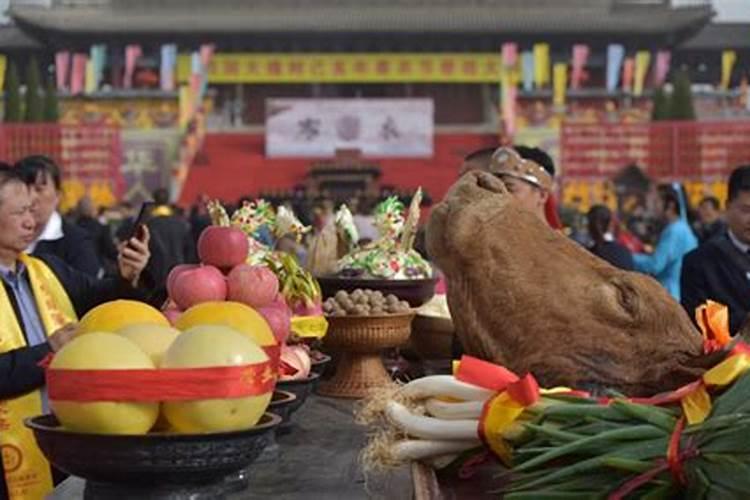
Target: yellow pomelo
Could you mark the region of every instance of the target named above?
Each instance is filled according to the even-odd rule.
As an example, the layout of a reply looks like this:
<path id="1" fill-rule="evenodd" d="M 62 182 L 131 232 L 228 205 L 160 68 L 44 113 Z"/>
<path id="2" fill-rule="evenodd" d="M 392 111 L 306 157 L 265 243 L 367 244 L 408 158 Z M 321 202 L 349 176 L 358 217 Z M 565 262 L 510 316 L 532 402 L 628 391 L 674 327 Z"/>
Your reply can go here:
<path id="1" fill-rule="evenodd" d="M 159 366 L 163 355 L 181 332 L 173 327 L 149 324 L 135 324 L 124 327 L 115 333 L 119 334 L 133 342 L 150 357 L 155 366 Z"/>
<path id="2" fill-rule="evenodd" d="M 53 411 L 65 428 L 79 432 L 103 434 L 145 434 L 150 430 L 156 421 L 159 411 L 159 403 L 97 402 L 79 402 L 50 400 Z M 75 338 L 56 353 L 50 365 L 51 369 L 109 370 L 128 369 L 155 369 L 154 365 L 150 358 L 133 342 L 121 336 L 112 333 L 92 332 Z"/>
<path id="3" fill-rule="evenodd" d="M 262 349 L 244 335 L 226 326 L 207 325 L 194 327 L 183 332 L 173 343 L 163 357 L 161 368 L 184 368 L 238 366 L 267 361 L 268 357 Z M 171 402 L 167 401 L 162 404 L 162 412 L 173 429 L 181 433 L 200 433 L 230 431 L 250 428 L 259 421 L 269 404 L 272 396 L 272 390 L 265 394 L 241 398 L 217 399 Z"/>
<path id="4" fill-rule="evenodd" d="M 242 303 L 228 301 L 220 302 L 203 302 L 185 311 L 177 320 L 175 326 L 182 331 L 201 325 L 220 325 L 229 327 L 247 336 L 258 345 L 263 347 L 276 345 L 276 340 L 266 320 L 254 309 Z"/>
<path id="5" fill-rule="evenodd" d="M 135 324 L 150 324 L 171 326 L 165 316 L 157 309 L 147 304 L 131 300 L 117 300 L 98 305 L 83 316 L 78 325 L 78 335 L 93 332 L 115 332 L 124 327 Z"/>

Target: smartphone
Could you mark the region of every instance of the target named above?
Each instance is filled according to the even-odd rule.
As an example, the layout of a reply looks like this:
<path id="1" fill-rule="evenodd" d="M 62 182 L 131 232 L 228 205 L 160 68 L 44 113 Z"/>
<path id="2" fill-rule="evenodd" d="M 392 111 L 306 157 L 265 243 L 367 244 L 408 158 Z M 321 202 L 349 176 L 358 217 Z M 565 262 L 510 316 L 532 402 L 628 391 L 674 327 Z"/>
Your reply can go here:
<path id="1" fill-rule="evenodd" d="M 140 240 L 142 240 L 144 237 L 143 227 L 147 221 L 151 213 L 152 209 L 155 204 L 154 202 L 143 202 L 138 215 L 134 222 L 132 230 L 130 237 L 133 238 L 134 237 Z"/>

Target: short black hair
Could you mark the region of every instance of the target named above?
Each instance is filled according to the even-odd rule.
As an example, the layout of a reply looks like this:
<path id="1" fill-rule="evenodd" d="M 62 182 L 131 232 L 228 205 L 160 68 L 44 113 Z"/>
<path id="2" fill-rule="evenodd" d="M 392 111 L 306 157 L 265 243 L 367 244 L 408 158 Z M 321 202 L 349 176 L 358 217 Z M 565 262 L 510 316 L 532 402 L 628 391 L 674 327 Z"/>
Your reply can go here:
<path id="1" fill-rule="evenodd" d="M 29 185 L 35 184 L 40 174 L 44 174 L 49 175 L 52 179 L 56 190 L 61 191 L 61 172 L 59 166 L 49 157 L 42 155 L 32 155 L 19 160 L 14 166 L 20 170 L 25 182 Z"/>
<path id="2" fill-rule="evenodd" d="M 738 196 L 741 191 L 750 191 L 750 165 L 743 165 L 734 169 L 730 175 L 728 186 L 728 201 L 733 201 Z"/>
<path id="3" fill-rule="evenodd" d="M 702 198 L 699 204 L 700 205 L 707 204 L 711 205 L 714 209 L 715 210 L 720 210 L 720 202 L 717 197 L 711 196 L 707 196 L 703 198 Z"/>
<path id="4" fill-rule="evenodd" d="M 601 244 L 604 240 L 604 235 L 608 232 L 611 222 L 611 210 L 605 205 L 598 204 L 591 207 L 587 215 L 588 227 L 590 235 L 595 242 Z"/>
<path id="5" fill-rule="evenodd" d="M 660 198 L 665 205 L 665 207 L 670 205 L 674 207 L 675 213 L 680 216 L 683 215 L 681 210 L 680 195 L 673 185 L 669 184 L 662 184 L 658 186 L 657 190 Z"/>
<path id="6" fill-rule="evenodd" d="M 21 183 L 26 184 L 24 177 L 21 174 L 20 170 L 9 164 L 4 162 L 0 162 L 0 188 L 1 188 L 10 182 L 17 182 Z"/>
<path id="7" fill-rule="evenodd" d="M 154 202 L 159 205 L 169 205 L 169 193 L 167 189 L 163 188 L 159 188 L 153 191 L 153 196 Z"/>
<path id="8" fill-rule="evenodd" d="M 553 160 L 546 152 L 539 148 L 535 147 L 529 147 L 521 145 L 514 145 L 513 149 L 524 159 L 530 160 L 536 163 L 542 167 L 553 177 L 555 176 L 555 168 Z"/>

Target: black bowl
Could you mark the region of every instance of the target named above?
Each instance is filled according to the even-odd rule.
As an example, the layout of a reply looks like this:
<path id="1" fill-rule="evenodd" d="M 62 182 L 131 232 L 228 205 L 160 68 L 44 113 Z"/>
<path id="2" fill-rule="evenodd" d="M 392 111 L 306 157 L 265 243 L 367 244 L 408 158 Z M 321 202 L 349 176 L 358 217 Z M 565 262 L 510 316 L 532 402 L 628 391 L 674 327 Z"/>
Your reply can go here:
<path id="1" fill-rule="evenodd" d="M 286 423 L 290 420 L 292 407 L 298 398 L 294 393 L 288 391 L 276 390 L 273 394 L 272 399 L 268 407 L 268 411 L 282 418 L 280 426 Z"/>
<path id="2" fill-rule="evenodd" d="M 385 295 L 392 294 L 400 299 L 408 302 L 411 307 L 418 307 L 429 301 L 434 295 L 438 278 L 407 280 L 396 280 L 374 279 L 328 276 L 316 277 L 320 285 L 324 298 L 332 297 L 340 290 L 351 292 L 357 289 L 368 289 L 381 291 Z"/>
<path id="3" fill-rule="evenodd" d="M 326 369 L 330 364 L 332 357 L 326 354 L 319 353 L 320 356 L 318 360 L 312 360 L 311 365 L 311 372 L 316 373 L 320 375 L 324 374 Z"/>
<path id="4" fill-rule="evenodd" d="M 290 415 L 294 413 L 302 406 L 305 401 L 313 392 L 320 378 L 320 374 L 311 372 L 307 378 L 299 380 L 289 380 L 285 381 L 279 380 L 276 384 L 276 389 L 294 393 L 297 399 L 291 406 L 290 411 Z"/>
<path id="5" fill-rule="evenodd" d="M 33 430 L 37 443 L 48 460 L 55 466 L 65 472 L 96 483 L 104 483 L 130 485 L 164 485 L 207 484 L 220 481 L 227 475 L 246 467 L 255 461 L 270 441 L 274 430 L 281 423 L 281 417 L 266 412 L 258 424 L 250 429 L 232 432 L 203 434 L 180 434 L 154 433 L 143 435 L 107 435 L 72 432 L 64 429 L 53 415 L 44 415 L 26 419 L 24 424 Z"/>

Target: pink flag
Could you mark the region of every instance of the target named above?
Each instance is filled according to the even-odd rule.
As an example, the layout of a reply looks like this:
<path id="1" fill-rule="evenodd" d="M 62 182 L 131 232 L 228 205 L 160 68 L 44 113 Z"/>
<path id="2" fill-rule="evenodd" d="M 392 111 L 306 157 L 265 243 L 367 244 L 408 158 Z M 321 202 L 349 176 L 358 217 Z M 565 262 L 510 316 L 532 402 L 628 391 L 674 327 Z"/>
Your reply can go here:
<path id="1" fill-rule="evenodd" d="M 579 89 L 583 79 L 585 66 L 589 55 L 589 46 L 582 44 L 575 44 L 573 47 L 572 58 L 571 81 L 571 88 L 575 89 Z"/>
<path id="2" fill-rule="evenodd" d="M 68 81 L 70 58 L 70 53 L 67 51 L 61 51 L 56 53 L 55 58 L 56 81 L 58 90 L 61 91 L 66 89 Z"/>
<path id="3" fill-rule="evenodd" d="M 516 66 L 518 58 L 518 52 L 516 43 L 504 43 L 502 46 L 502 62 L 505 67 L 512 67 Z"/>
<path id="4" fill-rule="evenodd" d="M 124 88 L 128 89 L 132 88 L 132 81 L 137 59 L 142 55 L 142 51 L 140 45 L 131 44 L 126 46 L 125 51 L 125 72 L 123 82 Z"/>
<path id="5" fill-rule="evenodd" d="M 659 50 L 656 57 L 654 76 L 654 86 L 659 87 L 663 85 L 669 72 L 671 61 L 671 52 L 667 50 Z"/>
<path id="6" fill-rule="evenodd" d="M 86 69 L 88 58 L 86 54 L 75 53 L 73 57 L 72 66 L 72 70 L 70 86 L 71 94 L 75 95 L 83 92 L 85 83 L 86 73 Z"/>
<path id="7" fill-rule="evenodd" d="M 516 130 L 516 123 L 517 89 L 515 86 L 508 86 L 507 88 L 503 88 L 502 109 L 502 115 L 505 128 L 505 132 L 509 138 L 514 137 Z"/>
<path id="8" fill-rule="evenodd" d="M 635 61 L 633 57 L 629 57 L 625 59 L 623 67 L 623 75 L 622 80 L 623 86 L 623 90 L 628 91 L 632 90 L 634 75 L 635 65 Z"/>
<path id="9" fill-rule="evenodd" d="M 215 46 L 212 44 L 202 44 L 200 48 L 200 55 L 201 63 L 205 71 L 208 69 L 210 61 L 214 53 Z"/>

